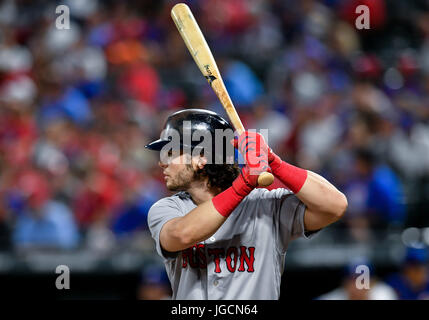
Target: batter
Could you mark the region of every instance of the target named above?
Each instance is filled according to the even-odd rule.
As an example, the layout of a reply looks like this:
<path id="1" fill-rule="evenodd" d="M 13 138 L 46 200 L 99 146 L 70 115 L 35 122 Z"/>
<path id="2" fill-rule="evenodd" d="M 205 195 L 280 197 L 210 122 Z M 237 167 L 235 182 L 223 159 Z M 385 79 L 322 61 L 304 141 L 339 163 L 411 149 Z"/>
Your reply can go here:
<path id="1" fill-rule="evenodd" d="M 173 299 L 247 300 L 260 299 L 279 300 L 281 280 L 288 243 L 299 237 L 309 238 L 321 229 L 341 218 L 346 210 L 347 201 L 344 195 L 320 175 L 291 165 L 283 161 L 267 146 L 263 137 L 257 133 L 246 131 L 233 142 L 246 160 L 246 164 L 240 171 L 237 164 L 213 164 L 218 154 L 190 154 L 182 150 L 169 150 L 169 160 L 158 162 L 164 173 L 167 188 L 172 191 L 178 191 L 175 195 L 161 199 L 151 207 L 148 217 L 148 224 L 159 255 L 163 258 L 173 291 Z M 205 130 L 213 134 L 216 129 L 232 129 L 228 122 L 214 112 L 198 109 L 189 109 L 174 113 L 168 118 L 160 139 L 149 144 L 147 148 L 159 151 L 171 141 L 167 136 L 173 129 L 183 136 L 183 122 L 191 123 L 191 130 Z M 268 170 L 287 187 L 270 190 L 257 187 L 258 174 Z M 185 146 L 182 139 L 181 146 L 194 150 L 198 143 Z"/>

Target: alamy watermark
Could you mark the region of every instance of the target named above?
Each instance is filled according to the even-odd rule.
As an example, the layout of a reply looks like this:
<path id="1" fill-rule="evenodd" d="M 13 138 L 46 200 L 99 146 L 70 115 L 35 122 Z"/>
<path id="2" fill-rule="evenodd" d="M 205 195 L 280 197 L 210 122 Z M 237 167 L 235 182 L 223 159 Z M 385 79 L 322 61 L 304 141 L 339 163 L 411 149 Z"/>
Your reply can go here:
<path id="1" fill-rule="evenodd" d="M 68 266 L 64 265 L 60 265 L 56 267 L 55 273 L 60 275 L 56 278 L 55 285 L 58 290 L 69 289 L 70 289 L 70 270 Z"/>
<path id="2" fill-rule="evenodd" d="M 257 165 L 248 162 L 245 158 L 236 156 L 235 148 L 231 142 L 237 134 L 231 129 L 215 129 L 213 133 L 207 130 L 192 129 L 192 125 L 191 121 L 184 121 L 182 128 L 166 128 L 161 133 L 160 139 L 166 142 L 160 151 L 160 161 L 163 163 L 169 163 L 175 158 L 182 154 L 190 155 L 181 159 L 183 164 L 191 164 L 192 158 L 202 156 L 206 157 L 207 164 L 231 164 L 235 163 L 242 164 Z M 258 133 L 262 135 L 268 146 L 268 129 L 261 129 Z M 251 150 L 249 147 L 249 152 L 255 152 L 260 151 L 262 156 L 267 154 L 267 150 L 262 150 L 257 146 Z M 251 129 L 247 132 L 256 133 L 257 129 Z"/>
<path id="3" fill-rule="evenodd" d="M 359 30 L 366 29 L 370 29 L 370 10 L 368 6 L 364 5 L 360 5 L 356 7 L 355 12 L 357 14 L 361 14 L 356 18 L 355 23 L 355 27 Z"/>
<path id="4" fill-rule="evenodd" d="M 355 273 L 360 275 L 355 278 L 355 284 L 356 288 L 360 290 L 365 289 L 370 289 L 370 270 L 368 266 L 366 265 L 358 265 L 356 268 Z"/>
<path id="5" fill-rule="evenodd" d="M 57 29 L 62 30 L 69 30 L 70 28 L 70 10 L 68 6 L 66 5 L 58 5 L 55 10 L 55 13 L 58 15 L 55 21 L 55 25 Z"/>

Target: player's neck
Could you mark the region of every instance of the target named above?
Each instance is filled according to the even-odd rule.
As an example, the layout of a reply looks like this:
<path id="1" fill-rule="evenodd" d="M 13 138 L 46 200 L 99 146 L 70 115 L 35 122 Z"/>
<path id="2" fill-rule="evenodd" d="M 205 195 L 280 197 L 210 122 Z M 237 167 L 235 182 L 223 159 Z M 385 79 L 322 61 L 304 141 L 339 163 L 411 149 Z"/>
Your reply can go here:
<path id="1" fill-rule="evenodd" d="M 188 190 L 185 190 L 191 195 L 193 202 L 197 205 L 199 205 L 203 203 L 212 199 L 215 195 L 219 193 L 219 191 L 215 188 L 209 188 L 207 184 L 207 181 L 201 181 L 199 182 L 194 182 Z"/>

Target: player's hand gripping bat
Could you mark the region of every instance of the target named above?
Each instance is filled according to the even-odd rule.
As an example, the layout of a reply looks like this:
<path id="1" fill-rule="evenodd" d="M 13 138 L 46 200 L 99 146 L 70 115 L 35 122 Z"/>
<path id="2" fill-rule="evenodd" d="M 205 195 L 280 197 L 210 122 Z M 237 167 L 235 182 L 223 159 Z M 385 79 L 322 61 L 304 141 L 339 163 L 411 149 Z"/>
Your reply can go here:
<path id="1" fill-rule="evenodd" d="M 219 99 L 236 131 L 241 135 L 245 130 L 228 93 L 210 49 L 191 11 L 187 5 L 183 3 L 178 3 L 172 8 L 171 13 L 172 18 L 176 25 L 189 51 L 200 70 L 209 83 Z M 268 186 L 273 182 L 274 178 L 272 174 L 268 172 L 262 172 L 258 178 L 258 186 Z"/>

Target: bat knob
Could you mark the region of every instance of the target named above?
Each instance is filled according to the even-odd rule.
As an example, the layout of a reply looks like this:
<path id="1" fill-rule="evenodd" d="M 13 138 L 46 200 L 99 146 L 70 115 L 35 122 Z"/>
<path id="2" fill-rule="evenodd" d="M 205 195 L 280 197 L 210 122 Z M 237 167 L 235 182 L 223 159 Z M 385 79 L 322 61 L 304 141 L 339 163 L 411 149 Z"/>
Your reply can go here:
<path id="1" fill-rule="evenodd" d="M 264 187 L 268 186 L 272 184 L 274 180 L 274 176 L 270 173 L 268 172 L 264 172 L 260 174 L 258 178 L 258 185 L 262 187 Z"/>

